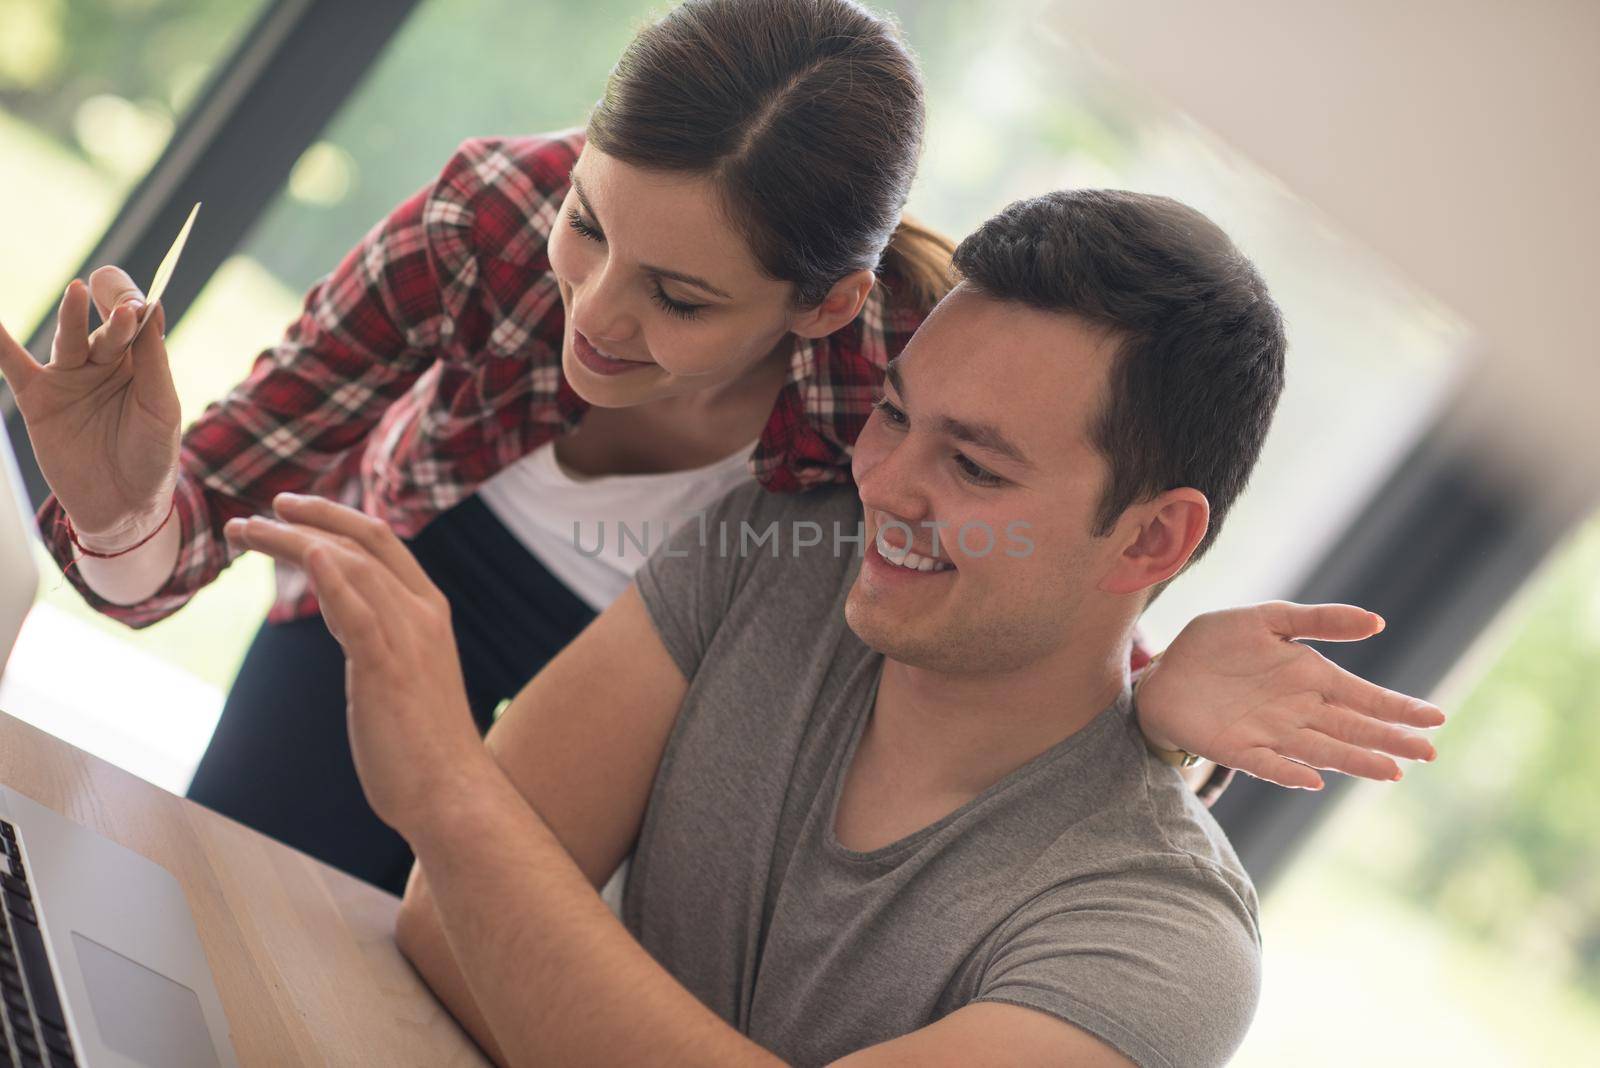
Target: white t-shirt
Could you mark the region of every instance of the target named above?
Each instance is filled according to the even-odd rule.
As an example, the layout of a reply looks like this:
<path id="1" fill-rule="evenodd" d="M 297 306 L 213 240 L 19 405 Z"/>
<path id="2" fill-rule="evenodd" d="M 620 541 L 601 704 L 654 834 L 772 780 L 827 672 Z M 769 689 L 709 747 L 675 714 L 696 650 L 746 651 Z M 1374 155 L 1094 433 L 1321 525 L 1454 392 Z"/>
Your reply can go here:
<path id="1" fill-rule="evenodd" d="M 731 455 L 700 468 L 660 474 L 577 476 L 560 465 L 551 440 L 484 483 L 477 492 L 487 507 L 556 579 L 600 612 L 624 591 L 638 569 L 674 529 L 710 507 L 736 486 L 754 480 L 747 462 L 757 442 L 753 441 Z"/>
<path id="2" fill-rule="evenodd" d="M 546 443 L 484 483 L 477 492 L 486 506 L 550 573 L 599 613 L 624 592 L 636 572 L 671 532 L 718 501 L 736 486 L 754 480 L 747 462 L 757 443 L 756 439 L 731 455 L 700 468 L 659 474 L 614 475 L 585 478 L 563 469 L 555 454 L 554 441 Z M 601 892 L 602 899 L 620 919 L 622 894 L 630 865 L 626 857 Z"/>

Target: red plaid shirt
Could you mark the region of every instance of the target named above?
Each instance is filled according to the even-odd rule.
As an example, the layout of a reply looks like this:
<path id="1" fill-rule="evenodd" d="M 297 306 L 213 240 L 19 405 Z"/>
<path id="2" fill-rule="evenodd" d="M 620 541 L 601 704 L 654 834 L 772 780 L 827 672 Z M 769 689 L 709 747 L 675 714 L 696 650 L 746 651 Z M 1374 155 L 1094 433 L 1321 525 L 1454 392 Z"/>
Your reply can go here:
<path id="1" fill-rule="evenodd" d="M 564 310 L 546 252 L 583 138 L 579 131 L 556 135 L 474 139 L 463 143 L 439 176 L 378 224 L 332 273 L 314 285 L 281 343 L 259 355 L 249 376 L 220 402 L 211 404 L 183 436 L 176 506 L 182 545 L 174 573 L 164 587 L 143 603 L 120 607 L 97 596 L 78 575 L 62 509 L 52 496 L 39 512 L 40 528 L 54 557 L 92 607 L 135 628 L 177 611 L 236 557 L 221 534 L 228 518 L 268 513 L 275 494 L 290 490 L 338 499 L 386 520 L 401 537 L 413 537 L 441 512 L 472 494 L 480 484 L 547 441 L 576 429 L 588 407 L 565 380 L 561 368 Z M 925 313 L 893 303 L 891 284 L 874 290 L 858 320 L 822 340 L 796 339 L 790 370 L 749 464 L 755 477 L 770 491 L 787 492 L 848 480 L 851 449 L 867 418 L 886 363 L 902 349 Z M 280 566 L 271 621 L 314 615 L 318 608 L 301 572 Z"/>

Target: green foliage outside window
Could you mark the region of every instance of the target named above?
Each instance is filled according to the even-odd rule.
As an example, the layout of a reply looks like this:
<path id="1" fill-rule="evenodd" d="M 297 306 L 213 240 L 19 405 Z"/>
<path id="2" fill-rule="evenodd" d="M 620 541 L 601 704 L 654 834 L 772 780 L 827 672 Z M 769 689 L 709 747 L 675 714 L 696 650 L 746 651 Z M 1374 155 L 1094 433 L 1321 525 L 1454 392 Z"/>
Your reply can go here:
<path id="1" fill-rule="evenodd" d="M 1440 774 L 1418 774 L 1411 788 L 1396 795 L 1397 817 L 1413 824 L 1415 837 L 1404 859 L 1384 880 L 1462 931 L 1520 956 L 1536 957 L 1550 973 L 1568 976 L 1600 1004 L 1600 518 L 1583 527 L 1529 591 L 1510 642 L 1453 715 L 1438 741 Z"/>

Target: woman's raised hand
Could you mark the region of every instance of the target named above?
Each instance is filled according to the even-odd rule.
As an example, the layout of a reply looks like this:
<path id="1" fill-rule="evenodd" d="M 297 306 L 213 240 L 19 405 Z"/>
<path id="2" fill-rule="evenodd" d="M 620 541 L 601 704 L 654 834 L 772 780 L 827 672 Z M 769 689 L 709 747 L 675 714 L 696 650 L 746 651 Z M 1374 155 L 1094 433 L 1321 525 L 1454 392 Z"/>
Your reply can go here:
<path id="1" fill-rule="evenodd" d="M 1284 786 L 1319 790 L 1324 784 L 1317 768 L 1378 780 L 1400 779 L 1400 766 L 1386 754 L 1412 760 L 1433 760 L 1434 746 L 1407 728 L 1432 728 L 1444 723 L 1444 712 L 1428 702 L 1373 684 L 1343 669 L 1300 640 L 1357 641 L 1381 632 L 1384 622 L 1372 612 L 1342 604 L 1305 605 L 1275 601 L 1201 615 L 1191 621 L 1139 680 L 1136 697 L 1141 729 L 1153 745 L 1186 751 Z"/>
<path id="2" fill-rule="evenodd" d="M 126 273 L 115 267 L 103 267 L 94 272 L 88 285 L 77 279 L 68 286 L 61 303 L 51 362 L 42 366 L 0 326 L 0 370 L 13 390 L 42 472 L 86 546 L 111 553 L 136 543 L 165 521 L 177 480 L 181 412 L 164 345 L 164 310 L 157 304 L 153 320 L 130 347 L 143 307 L 142 294 Z M 105 321 L 91 333 L 88 325 L 91 298 Z"/>

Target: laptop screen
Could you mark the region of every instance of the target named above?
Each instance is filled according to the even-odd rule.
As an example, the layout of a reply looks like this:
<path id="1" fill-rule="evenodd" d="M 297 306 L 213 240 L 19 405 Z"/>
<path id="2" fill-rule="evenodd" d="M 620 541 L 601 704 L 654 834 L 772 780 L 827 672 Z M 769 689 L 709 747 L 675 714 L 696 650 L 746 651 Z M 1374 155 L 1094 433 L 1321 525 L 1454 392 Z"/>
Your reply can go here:
<path id="1" fill-rule="evenodd" d="M 2 675 L 23 622 L 36 596 L 39 580 L 35 547 L 37 539 L 33 512 L 7 435 L 0 427 L 0 484 L 0 532 L 0 675 Z"/>

